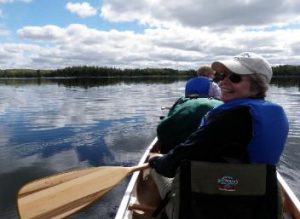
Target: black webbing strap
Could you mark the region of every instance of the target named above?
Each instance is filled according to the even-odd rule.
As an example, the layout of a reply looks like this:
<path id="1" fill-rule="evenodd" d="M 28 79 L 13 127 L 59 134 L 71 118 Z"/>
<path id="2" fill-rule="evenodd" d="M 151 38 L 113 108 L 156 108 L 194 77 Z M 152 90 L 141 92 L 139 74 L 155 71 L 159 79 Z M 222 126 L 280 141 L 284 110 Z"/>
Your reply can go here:
<path id="1" fill-rule="evenodd" d="M 161 201 L 159 205 L 152 214 L 151 216 L 154 217 L 158 216 L 161 212 L 165 207 L 169 201 L 171 196 L 171 191 L 169 191 Z"/>

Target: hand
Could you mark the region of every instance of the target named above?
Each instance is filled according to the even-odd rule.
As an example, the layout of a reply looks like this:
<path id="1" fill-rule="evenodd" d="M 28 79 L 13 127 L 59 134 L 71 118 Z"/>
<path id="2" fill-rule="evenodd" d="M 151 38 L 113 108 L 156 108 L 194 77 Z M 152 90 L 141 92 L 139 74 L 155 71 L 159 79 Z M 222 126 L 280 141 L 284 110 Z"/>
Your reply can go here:
<path id="1" fill-rule="evenodd" d="M 154 168 L 155 164 L 155 160 L 157 160 L 157 158 L 163 156 L 162 154 L 156 153 L 150 153 L 148 157 L 148 161 L 151 168 Z"/>
<path id="2" fill-rule="evenodd" d="M 157 153 L 150 153 L 148 157 L 148 160 L 150 160 L 155 157 L 159 157 L 163 156 L 163 154 Z"/>

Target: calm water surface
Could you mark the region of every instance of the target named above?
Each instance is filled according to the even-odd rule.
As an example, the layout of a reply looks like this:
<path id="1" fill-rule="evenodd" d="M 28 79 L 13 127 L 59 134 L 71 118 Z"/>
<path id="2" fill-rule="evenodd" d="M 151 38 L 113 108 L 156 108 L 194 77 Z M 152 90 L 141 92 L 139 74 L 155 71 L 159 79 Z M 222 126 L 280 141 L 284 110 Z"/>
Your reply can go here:
<path id="1" fill-rule="evenodd" d="M 146 147 L 155 136 L 155 129 L 161 115 L 162 115 L 161 106 L 169 106 L 179 97 L 183 94 L 185 81 L 153 82 L 126 82 L 87 80 L 79 82 L 68 80 L 59 81 L 3 80 L 0 85 L 0 218 L 17 218 L 17 214 L 15 197 L 19 188 L 25 183 L 41 177 L 76 168 L 106 165 L 135 165 Z M 290 121 L 290 132 L 284 153 L 279 164 L 279 170 L 300 198 L 300 163 L 299 159 L 300 151 L 300 99 L 299 82 L 277 81 L 273 83 L 269 91 L 268 99 L 281 104 L 285 109 Z M 89 207 L 74 215 L 70 218 L 114 218 L 117 209 L 129 179 L 125 179 L 109 193 Z"/>

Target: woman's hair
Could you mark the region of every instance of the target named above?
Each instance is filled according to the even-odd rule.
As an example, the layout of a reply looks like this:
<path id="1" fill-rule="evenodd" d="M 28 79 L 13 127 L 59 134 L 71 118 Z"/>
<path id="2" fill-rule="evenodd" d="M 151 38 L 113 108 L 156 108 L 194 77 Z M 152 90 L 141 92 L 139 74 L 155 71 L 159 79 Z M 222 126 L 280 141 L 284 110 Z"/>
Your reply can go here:
<path id="1" fill-rule="evenodd" d="M 256 98 L 264 98 L 266 97 L 266 93 L 268 89 L 269 88 L 268 83 L 266 79 L 263 75 L 257 74 L 250 74 L 249 77 L 251 82 L 250 87 L 251 91 L 256 92 L 258 93 L 253 97 Z"/>

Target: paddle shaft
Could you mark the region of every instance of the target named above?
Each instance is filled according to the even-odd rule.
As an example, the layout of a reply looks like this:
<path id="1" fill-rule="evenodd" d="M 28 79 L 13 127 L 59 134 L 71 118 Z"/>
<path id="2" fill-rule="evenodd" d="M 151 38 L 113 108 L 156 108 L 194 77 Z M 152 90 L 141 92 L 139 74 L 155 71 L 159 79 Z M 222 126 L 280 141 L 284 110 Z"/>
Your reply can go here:
<path id="1" fill-rule="evenodd" d="M 76 170 L 61 174 L 44 178 L 30 183 L 21 188 L 18 195 L 18 204 L 19 214 L 21 218 L 60 218 L 65 217 L 77 211 L 103 196 L 128 175 L 133 172 L 144 169 L 149 167 L 148 163 L 146 163 L 141 165 L 132 167 L 100 167 L 81 170 Z"/>
<path id="2" fill-rule="evenodd" d="M 136 171 L 142 170 L 148 168 L 149 168 L 149 163 L 145 163 L 137 166 L 129 167 L 131 169 L 130 172 L 131 173 L 135 172 Z"/>

